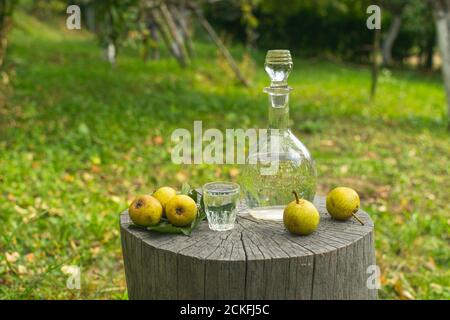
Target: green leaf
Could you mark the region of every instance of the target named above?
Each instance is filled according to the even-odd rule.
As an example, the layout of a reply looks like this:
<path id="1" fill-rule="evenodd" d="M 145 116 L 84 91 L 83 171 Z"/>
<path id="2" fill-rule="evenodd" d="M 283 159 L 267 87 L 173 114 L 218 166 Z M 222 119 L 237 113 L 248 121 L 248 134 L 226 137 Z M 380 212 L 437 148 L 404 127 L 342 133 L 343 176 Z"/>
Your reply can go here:
<path id="1" fill-rule="evenodd" d="M 186 194 L 190 197 L 195 201 L 198 206 L 198 201 L 200 195 L 201 198 L 201 196 L 198 192 L 197 190 L 193 189 L 192 189 Z"/>
<path id="2" fill-rule="evenodd" d="M 189 192 L 188 196 L 189 196 L 197 203 L 197 207 L 198 205 L 200 211 L 205 212 L 205 208 L 203 198 L 201 193 L 195 189 L 193 189 Z"/>
<path id="3" fill-rule="evenodd" d="M 198 212 L 196 217 L 190 226 L 184 227 L 178 227 L 171 224 L 169 222 L 165 217 L 161 219 L 160 223 L 154 226 L 147 227 L 147 230 L 154 231 L 162 233 L 177 234 L 181 234 L 189 236 L 192 232 L 202 221 L 206 219 L 206 214 L 204 208 L 204 203 L 201 195 L 196 189 L 191 189 L 187 183 L 183 185 L 184 192 L 182 192 L 192 198 L 196 203 L 198 207 Z"/>
<path id="4" fill-rule="evenodd" d="M 181 193 L 184 195 L 189 195 L 190 191 L 191 193 L 191 188 L 189 184 L 187 183 L 183 183 L 181 190 Z"/>
<path id="5" fill-rule="evenodd" d="M 203 210 L 199 210 L 197 215 L 193 222 L 192 223 L 190 229 L 192 230 L 196 228 L 200 223 L 202 221 L 206 219 L 206 214 Z"/>
<path id="6" fill-rule="evenodd" d="M 186 231 L 182 229 L 186 229 L 186 227 L 178 227 L 173 225 L 166 221 L 161 221 L 160 223 L 154 226 L 151 226 L 147 227 L 147 231 L 148 230 L 154 231 L 162 233 L 179 234 L 186 234 Z"/>

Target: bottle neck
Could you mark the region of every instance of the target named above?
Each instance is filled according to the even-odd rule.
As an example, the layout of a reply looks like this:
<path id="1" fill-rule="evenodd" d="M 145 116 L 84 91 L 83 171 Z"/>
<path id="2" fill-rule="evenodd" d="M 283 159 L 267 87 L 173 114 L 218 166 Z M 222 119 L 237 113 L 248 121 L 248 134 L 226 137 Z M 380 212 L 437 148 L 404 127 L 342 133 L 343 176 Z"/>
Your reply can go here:
<path id="1" fill-rule="evenodd" d="M 269 120 L 269 129 L 277 129 L 282 132 L 289 130 L 289 92 L 280 93 L 280 92 L 273 93 L 273 92 L 268 92 L 269 104 L 268 116 Z"/>

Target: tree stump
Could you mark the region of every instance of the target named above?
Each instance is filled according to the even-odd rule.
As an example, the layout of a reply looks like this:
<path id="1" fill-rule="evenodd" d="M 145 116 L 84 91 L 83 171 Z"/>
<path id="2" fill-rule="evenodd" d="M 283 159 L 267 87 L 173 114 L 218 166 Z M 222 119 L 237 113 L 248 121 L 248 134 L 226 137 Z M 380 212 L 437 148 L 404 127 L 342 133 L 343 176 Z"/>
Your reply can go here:
<path id="1" fill-rule="evenodd" d="M 122 245 L 129 299 L 377 299 L 377 290 L 367 288 L 368 279 L 374 273 L 368 267 L 375 264 L 375 255 L 373 239 L 373 222 L 367 214 L 361 210 L 357 214 L 366 225 L 363 226 L 353 219 L 343 222 L 333 220 L 326 211 L 324 197 L 316 197 L 315 204 L 321 214 L 321 220 L 318 230 L 309 236 L 295 236 L 286 231 L 282 222 L 274 222 L 254 219 L 246 214 L 239 215 L 234 230 L 224 232 L 215 232 L 209 230 L 206 220 L 190 236 L 155 233 L 133 226 L 126 211 L 121 214 L 120 219 Z"/>

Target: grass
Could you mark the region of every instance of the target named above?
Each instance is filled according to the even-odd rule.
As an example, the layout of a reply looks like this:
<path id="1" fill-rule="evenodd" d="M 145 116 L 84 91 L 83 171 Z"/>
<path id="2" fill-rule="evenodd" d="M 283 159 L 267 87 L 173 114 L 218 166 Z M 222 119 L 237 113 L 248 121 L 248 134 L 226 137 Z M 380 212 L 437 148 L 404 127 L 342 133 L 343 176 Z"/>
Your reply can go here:
<path id="1" fill-rule="evenodd" d="M 252 88 L 238 86 L 212 45 L 197 43 L 198 56 L 195 66 L 184 70 L 169 58 L 147 63 L 140 61 L 135 48 L 124 49 L 114 70 L 103 60 L 96 39 L 84 32 L 71 32 L 21 15 L 12 34 L 9 63 L 15 67 L 12 77 L 13 94 L 5 107 L 0 108 L 0 299 L 127 298 L 120 245 L 118 215 L 136 194 L 148 192 L 161 185 L 180 186 L 185 180 L 195 187 L 214 179 L 236 180 L 239 167 L 198 165 L 182 167 L 172 164 L 170 157 L 170 133 L 180 127 L 192 129 L 194 120 L 202 119 L 204 128 L 264 127 L 266 123 L 266 97 L 261 91 L 268 81 L 262 69 L 263 52 L 254 53 L 253 62 L 244 59 L 240 66 L 252 77 Z M 370 73 L 368 68 L 313 60 L 296 60 L 290 83 L 296 90 L 292 92 L 291 107 L 292 129 L 310 149 L 318 165 L 319 193 L 324 194 L 333 186 L 346 185 L 355 188 L 361 195 L 363 208 L 369 212 L 376 225 L 377 262 L 382 270 L 380 298 L 450 299 L 449 242 L 450 138 L 446 129 L 445 96 L 439 75 L 426 75 L 413 72 L 382 72 L 376 102 L 369 101 Z M 81 265 L 81 290 L 67 290 L 63 266 Z M 232 52 L 242 58 L 242 50 L 237 46 Z"/>

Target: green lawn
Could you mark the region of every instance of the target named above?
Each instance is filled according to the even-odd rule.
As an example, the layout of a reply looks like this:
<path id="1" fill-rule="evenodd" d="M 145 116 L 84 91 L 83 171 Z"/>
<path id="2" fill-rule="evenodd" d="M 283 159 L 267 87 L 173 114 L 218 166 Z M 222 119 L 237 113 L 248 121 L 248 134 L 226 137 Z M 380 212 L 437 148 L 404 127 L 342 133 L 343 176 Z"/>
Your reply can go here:
<path id="1" fill-rule="evenodd" d="M 264 52 L 255 54 L 253 63 L 243 59 L 241 47 L 233 49 L 247 73 L 251 74 L 253 84 L 250 89 L 238 86 L 213 46 L 199 42 L 196 66 L 183 70 L 170 58 L 144 64 L 133 47 L 123 50 L 114 70 L 103 60 L 96 39 L 85 32 L 71 32 L 41 23 L 20 14 L 11 41 L 9 63 L 15 67 L 12 77 L 13 94 L 7 106 L 0 110 L 0 299 L 81 298 L 127 298 L 119 238 L 118 215 L 136 194 L 150 192 L 157 186 L 168 184 L 179 187 L 184 180 L 195 186 L 214 179 L 238 179 L 237 170 L 231 166 L 215 167 L 204 165 L 181 167 L 170 163 L 171 131 L 178 127 L 192 128 L 194 120 L 203 120 L 203 126 L 212 128 L 265 127 L 267 102 L 261 89 L 269 82 L 263 70 Z M 450 180 L 450 138 L 446 128 L 445 97 L 439 75 L 382 71 L 376 102 L 369 101 L 370 73 L 368 68 L 311 60 L 295 60 L 294 71 L 290 78 L 292 88 L 291 109 L 292 128 L 312 152 L 318 165 L 319 193 L 324 194 L 333 186 L 344 185 L 355 188 L 361 195 L 363 208 L 369 212 L 376 225 L 377 261 L 382 271 L 381 298 L 450 298 L 449 200 Z M 67 265 L 80 265 L 82 269 L 82 290 L 66 290 L 66 277 L 60 268 Z"/>

